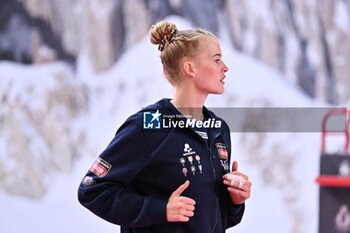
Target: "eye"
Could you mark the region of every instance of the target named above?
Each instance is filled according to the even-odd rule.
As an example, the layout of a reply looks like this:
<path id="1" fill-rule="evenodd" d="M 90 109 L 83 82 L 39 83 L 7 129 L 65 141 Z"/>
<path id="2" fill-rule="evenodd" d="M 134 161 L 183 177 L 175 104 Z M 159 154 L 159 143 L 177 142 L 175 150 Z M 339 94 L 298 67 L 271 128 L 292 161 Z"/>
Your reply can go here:
<path id="1" fill-rule="evenodd" d="M 218 65 L 219 63 L 220 65 L 221 59 L 217 59 L 215 61 Z"/>

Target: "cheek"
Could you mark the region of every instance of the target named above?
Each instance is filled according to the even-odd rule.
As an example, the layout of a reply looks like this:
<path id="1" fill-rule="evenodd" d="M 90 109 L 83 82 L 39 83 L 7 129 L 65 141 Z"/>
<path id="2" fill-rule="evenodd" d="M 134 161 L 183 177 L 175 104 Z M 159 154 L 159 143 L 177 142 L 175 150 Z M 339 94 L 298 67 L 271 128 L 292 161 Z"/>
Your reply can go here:
<path id="1" fill-rule="evenodd" d="M 209 65 L 204 67 L 204 71 L 208 74 L 215 74 L 216 73 L 216 69 L 212 66 Z"/>
<path id="2" fill-rule="evenodd" d="M 206 65 L 202 67 L 202 71 L 201 71 L 203 75 L 207 76 L 208 78 L 212 78 L 214 75 L 214 78 L 217 74 L 217 72 L 215 68 L 216 67 L 214 67 L 210 65 Z"/>

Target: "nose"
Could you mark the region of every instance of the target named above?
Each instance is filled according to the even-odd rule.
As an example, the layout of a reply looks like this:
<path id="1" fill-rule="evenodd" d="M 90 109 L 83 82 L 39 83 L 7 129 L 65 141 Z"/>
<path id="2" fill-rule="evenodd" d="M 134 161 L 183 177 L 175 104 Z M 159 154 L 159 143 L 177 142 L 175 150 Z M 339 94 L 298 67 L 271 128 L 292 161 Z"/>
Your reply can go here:
<path id="1" fill-rule="evenodd" d="M 223 69 L 222 69 L 225 74 L 229 69 L 223 61 Z"/>

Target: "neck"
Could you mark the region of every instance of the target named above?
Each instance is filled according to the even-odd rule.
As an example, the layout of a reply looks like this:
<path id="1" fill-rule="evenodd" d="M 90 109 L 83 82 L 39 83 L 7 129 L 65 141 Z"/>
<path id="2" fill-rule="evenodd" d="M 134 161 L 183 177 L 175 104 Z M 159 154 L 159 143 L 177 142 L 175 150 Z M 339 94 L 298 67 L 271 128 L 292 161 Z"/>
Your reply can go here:
<path id="1" fill-rule="evenodd" d="M 204 103 L 207 97 L 207 94 L 202 94 L 196 93 L 196 91 L 195 90 L 190 88 L 190 86 L 185 87 L 181 88 L 176 88 L 176 91 L 174 97 L 171 101 L 171 102 L 183 115 L 187 116 L 191 119 L 202 120 L 202 112 Z"/>

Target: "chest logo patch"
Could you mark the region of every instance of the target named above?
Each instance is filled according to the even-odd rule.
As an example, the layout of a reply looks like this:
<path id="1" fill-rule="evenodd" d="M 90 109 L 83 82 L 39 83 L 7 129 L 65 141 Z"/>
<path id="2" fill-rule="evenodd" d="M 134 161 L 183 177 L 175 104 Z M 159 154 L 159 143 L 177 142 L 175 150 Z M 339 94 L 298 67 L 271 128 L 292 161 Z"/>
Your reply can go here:
<path id="1" fill-rule="evenodd" d="M 90 171 L 99 177 L 103 177 L 108 173 L 112 166 L 107 162 L 104 160 L 100 158 L 97 158 L 93 165 L 91 166 Z"/>
<path id="2" fill-rule="evenodd" d="M 202 175 L 203 169 L 203 167 L 200 160 L 201 160 L 200 156 L 193 150 L 189 143 L 185 143 L 184 146 L 183 153 L 181 158 L 179 158 L 179 162 L 181 163 L 182 167 L 181 167 L 183 175 L 184 175 L 186 178 L 188 174 L 196 175 L 197 168 Z"/>
<path id="3" fill-rule="evenodd" d="M 218 151 L 219 156 L 222 160 L 223 159 L 227 160 L 228 158 L 228 151 L 226 145 L 223 143 L 217 143 L 215 144 Z"/>
<path id="4" fill-rule="evenodd" d="M 185 142 L 184 147 L 184 151 L 183 156 L 189 156 L 195 154 L 196 154 L 196 153 L 187 142 L 186 144 Z"/>

